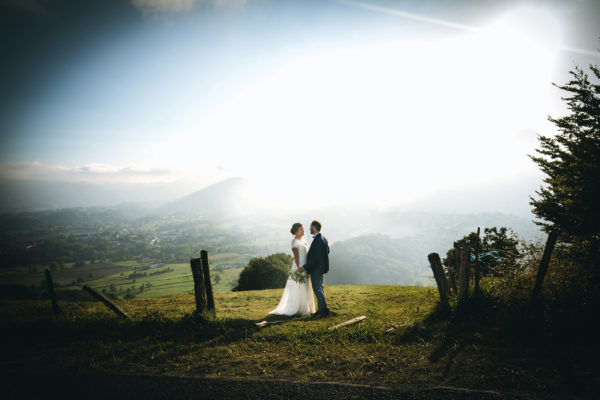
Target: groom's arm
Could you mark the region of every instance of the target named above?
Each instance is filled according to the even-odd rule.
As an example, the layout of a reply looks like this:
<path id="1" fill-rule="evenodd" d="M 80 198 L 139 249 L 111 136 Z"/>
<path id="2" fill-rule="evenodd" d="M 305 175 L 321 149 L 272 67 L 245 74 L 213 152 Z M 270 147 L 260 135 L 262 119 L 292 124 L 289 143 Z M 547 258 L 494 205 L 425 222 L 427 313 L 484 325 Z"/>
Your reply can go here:
<path id="1" fill-rule="evenodd" d="M 323 238 L 324 242 L 323 250 L 325 266 L 325 272 L 328 272 L 329 270 L 329 256 L 330 250 L 328 242 L 329 241 L 325 238 Z"/>
<path id="2" fill-rule="evenodd" d="M 325 246 L 324 246 L 326 250 L 326 254 L 329 254 L 330 252 L 329 243 L 328 245 L 328 240 L 324 237 L 323 236 L 323 241 Z"/>
<path id="3" fill-rule="evenodd" d="M 330 251 L 327 239 L 323 237 L 322 240 L 320 251 L 321 251 L 321 255 L 323 263 L 327 264 L 328 262 L 328 256 Z"/>
<path id="4" fill-rule="evenodd" d="M 304 271 L 309 272 L 312 264 L 312 258 L 310 252 L 310 250 L 306 258 L 306 262 L 302 267 Z"/>
<path id="5" fill-rule="evenodd" d="M 315 261 L 314 259 L 316 254 L 318 254 L 319 250 L 318 248 L 319 246 L 319 241 L 313 241 L 309 250 L 307 254 L 306 262 L 303 267 L 307 272 L 311 272 L 310 271 L 314 265 Z"/>

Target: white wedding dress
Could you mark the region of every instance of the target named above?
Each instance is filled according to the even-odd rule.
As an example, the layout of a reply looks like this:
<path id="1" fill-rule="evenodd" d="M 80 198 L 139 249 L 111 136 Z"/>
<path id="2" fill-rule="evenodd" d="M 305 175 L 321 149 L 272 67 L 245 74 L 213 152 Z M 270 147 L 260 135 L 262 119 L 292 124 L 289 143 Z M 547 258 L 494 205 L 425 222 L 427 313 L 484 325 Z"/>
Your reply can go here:
<path id="1" fill-rule="evenodd" d="M 298 283 L 290 278 L 288 278 L 282 297 L 276 309 L 270 312 L 271 314 L 291 316 L 298 315 L 309 315 L 315 312 L 315 304 L 312 287 L 309 276 L 308 275 L 305 283 Z M 299 255 L 299 262 L 300 266 L 305 265 L 309 244 L 302 238 L 301 240 L 294 238 L 292 242 L 292 249 L 297 247 Z M 291 267 L 292 272 L 297 268 L 294 260 Z"/>

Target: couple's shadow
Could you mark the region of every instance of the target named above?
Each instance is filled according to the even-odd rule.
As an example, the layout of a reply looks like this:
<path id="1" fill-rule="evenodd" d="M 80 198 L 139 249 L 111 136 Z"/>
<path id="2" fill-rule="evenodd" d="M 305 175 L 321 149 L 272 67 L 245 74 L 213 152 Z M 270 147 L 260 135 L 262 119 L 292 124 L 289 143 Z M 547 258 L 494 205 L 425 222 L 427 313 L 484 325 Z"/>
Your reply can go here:
<path id="1" fill-rule="evenodd" d="M 262 318 L 256 319 L 243 317 L 220 319 L 210 319 L 198 318 L 190 315 L 176 321 L 154 320 L 150 320 L 135 328 L 135 332 L 130 332 L 130 335 L 149 335 L 156 334 L 162 337 L 173 339 L 176 341 L 187 341 L 191 340 L 197 343 L 212 341 L 223 341 L 229 343 L 247 339 L 259 331 L 270 326 L 274 326 L 294 322 L 311 322 L 320 318 L 313 315 L 307 316 L 288 316 L 268 314 Z"/>
<path id="2" fill-rule="evenodd" d="M 314 314 L 302 316 L 303 315 L 289 316 L 269 314 L 263 318 L 254 322 L 260 328 L 271 325 L 283 324 L 292 322 L 303 321 L 305 322 L 317 320 L 318 318 Z"/>

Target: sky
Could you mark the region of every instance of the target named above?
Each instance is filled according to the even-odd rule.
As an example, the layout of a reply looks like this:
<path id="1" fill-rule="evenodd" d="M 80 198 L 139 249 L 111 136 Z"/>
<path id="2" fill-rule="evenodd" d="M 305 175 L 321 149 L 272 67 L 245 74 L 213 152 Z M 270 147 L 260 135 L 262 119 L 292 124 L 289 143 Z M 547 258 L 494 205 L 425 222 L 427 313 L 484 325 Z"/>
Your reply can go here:
<path id="1" fill-rule="evenodd" d="M 539 173 L 527 156 L 537 147 L 537 134 L 552 135 L 556 131 L 546 116 L 560 116 L 565 111 L 560 92 L 551 82 L 565 83 L 568 69 L 600 63 L 600 2 L 592 0 L 506 1 L 493 0 L 411 1 L 160 0 L 102 1 L 47 0 L 0 0 L 1 65 L 0 69 L 0 178 L 102 183 L 151 183 L 187 180 L 198 188 L 237 175 L 260 181 L 266 195 L 285 203 L 302 203 L 311 198 L 327 204 L 350 199 L 381 202 L 415 199 L 443 188 L 454 188 L 498 180 L 506 183 Z"/>

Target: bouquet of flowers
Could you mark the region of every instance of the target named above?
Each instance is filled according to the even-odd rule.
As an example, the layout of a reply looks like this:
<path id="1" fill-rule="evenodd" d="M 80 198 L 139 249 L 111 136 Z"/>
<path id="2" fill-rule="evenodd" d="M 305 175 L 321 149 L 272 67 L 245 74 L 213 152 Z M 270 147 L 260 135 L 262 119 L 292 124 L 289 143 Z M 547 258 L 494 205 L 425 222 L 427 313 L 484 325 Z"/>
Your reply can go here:
<path id="1" fill-rule="evenodd" d="M 304 283 L 306 282 L 307 274 L 297 269 L 293 269 L 290 273 L 289 278 L 293 280 L 298 283 Z"/>

